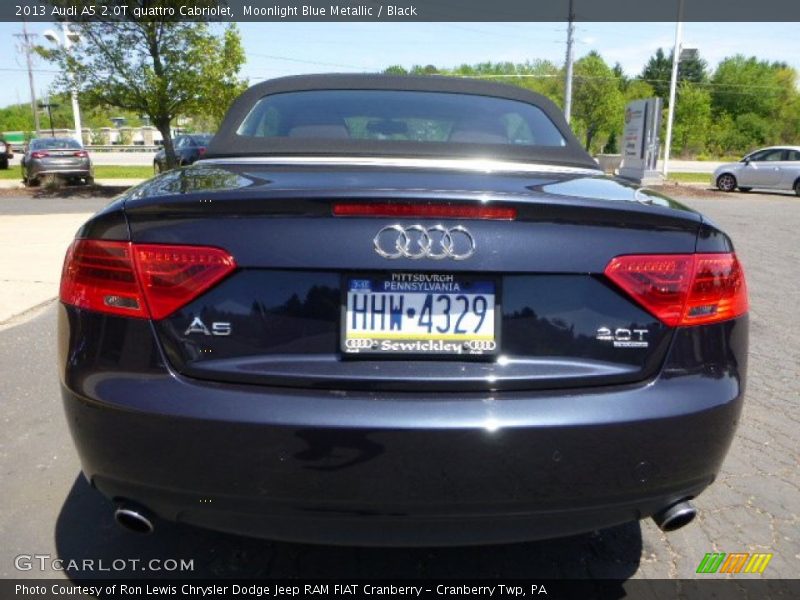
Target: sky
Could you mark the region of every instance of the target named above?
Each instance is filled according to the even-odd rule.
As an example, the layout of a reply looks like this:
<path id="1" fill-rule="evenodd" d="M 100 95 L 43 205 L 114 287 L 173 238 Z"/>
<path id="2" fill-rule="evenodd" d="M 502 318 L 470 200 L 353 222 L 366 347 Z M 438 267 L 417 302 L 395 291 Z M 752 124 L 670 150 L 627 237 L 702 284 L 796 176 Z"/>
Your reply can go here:
<path id="1" fill-rule="evenodd" d="M 566 25 L 561 23 L 301 23 L 239 23 L 247 58 L 242 74 L 252 83 L 284 75 L 321 72 L 374 72 L 396 64 L 409 67 L 415 64 L 432 64 L 445 68 L 467 63 L 546 59 L 562 65 L 565 54 Z M 698 48 L 701 56 L 713 67 L 723 58 L 739 53 L 788 63 L 800 71 L 800 41 L 796 23 L 685 23 L 683 47 Z M 674 42 L 675 23 L 579 23 L 576 27 L 576 59 L 593 50 L 598 50 L 610 65 L 619 61 L 627 75 L 638 75 L 646 61 L 658 47 L 671 48 Z M 21 32 L 21 23 L 0 23 L 0 46 L 12 51 L 0 53 L 0 106 L 29 101 L 29 90 L 24 58 L 12 34 Z M 46 96 L 54 75 L 53 66 L 36 59 L 35 86 L 39 97 Z M 53 25 L 33 23 L 28 25 L 31 32 L 39 34 Z M 46 43 L 40 35 L 37 43 Z"/>

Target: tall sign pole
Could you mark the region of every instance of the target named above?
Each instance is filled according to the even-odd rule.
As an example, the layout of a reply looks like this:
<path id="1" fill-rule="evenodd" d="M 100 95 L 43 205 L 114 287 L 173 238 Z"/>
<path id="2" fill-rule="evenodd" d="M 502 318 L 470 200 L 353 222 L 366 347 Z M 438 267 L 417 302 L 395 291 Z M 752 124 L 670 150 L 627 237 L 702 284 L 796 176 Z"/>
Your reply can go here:
<path id="1" fill-rule="evenodd" d="M 566 61 L 565 99 L 564 109 L 565 118 L 568 124 L 571 120 L 572 100 L 573 66 L 573 48 L 574 26 L 574 17 L 573 0 L 569 0 L 569 8 L 567 38 Z"/>
<path id="2" fill-rule="evenodd" d="M 70 75 L 72 79 L 71 92 L 72 109 L 74 118 L 75 136 L 76 140 L 81 144 L 83 144 L 81 119 L 80 114 L 80 109 L 78 99 L 78 88 L 77 77 L 74 73 Z M 67 21 L 62 21 L 62 31 L 64 48 L 66 53 L 69 54 L 72 45 L 71 34 Z"/>
<path id="3" fill-rule="evenodd" d="M 684 0 L 678 0 L 678 10 L 673 57 L 668 114 L 662 173 L 665 179 L 668 176 L 673 124 L 676 98 L 676 92 L 681 50 Z"/>

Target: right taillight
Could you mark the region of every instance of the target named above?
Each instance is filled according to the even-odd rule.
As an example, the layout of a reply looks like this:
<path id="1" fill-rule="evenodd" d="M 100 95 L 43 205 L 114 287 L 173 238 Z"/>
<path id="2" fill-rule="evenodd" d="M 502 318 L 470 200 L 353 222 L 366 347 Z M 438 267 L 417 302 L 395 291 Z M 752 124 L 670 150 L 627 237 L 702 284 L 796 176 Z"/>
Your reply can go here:
<path id="1" fill-rule="evenodd" d="M 63 303 L 95 311 L 132 317 L 160 319 L 168 316 L 218 283 L 237 267 L 233 258 L 227 251 L 214 247 L 155 244 L 137 244 L 129 242 L 79 239 L 72 244 L 67 253 L 62 273 L 60 299 Z"/>
<path id="2" fill-rule="evenodd" d="M 646 310 L 669 326 L 686 326 L 712 323 L 731 319 L 745 314 L 748 310 L 747 290 L 743 270 L 735 254 L 731 253 L 712 254 L 658 255 L 634 255 L 620 256 L 611 260 L 604 272 L 607 277 L 621 288 Z"/>

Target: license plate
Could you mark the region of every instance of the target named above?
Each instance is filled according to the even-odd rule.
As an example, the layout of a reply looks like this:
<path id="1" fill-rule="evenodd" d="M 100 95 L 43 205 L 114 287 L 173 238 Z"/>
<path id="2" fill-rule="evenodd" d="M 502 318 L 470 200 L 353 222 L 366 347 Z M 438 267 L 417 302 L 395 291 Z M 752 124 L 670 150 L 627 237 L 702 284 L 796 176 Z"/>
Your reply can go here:
<path id="1" fill-rule="evenodd" d="M 342 313 L 342 351 L 347 354 L 440 355 L 488 355 L 496 353 L 498 344 L 496 333 L 496 295 L 495 282 L 446 274 L 394 273 L 386 276 L 370 277 L 353 277 L 346 280 L 346 298 Z"/>

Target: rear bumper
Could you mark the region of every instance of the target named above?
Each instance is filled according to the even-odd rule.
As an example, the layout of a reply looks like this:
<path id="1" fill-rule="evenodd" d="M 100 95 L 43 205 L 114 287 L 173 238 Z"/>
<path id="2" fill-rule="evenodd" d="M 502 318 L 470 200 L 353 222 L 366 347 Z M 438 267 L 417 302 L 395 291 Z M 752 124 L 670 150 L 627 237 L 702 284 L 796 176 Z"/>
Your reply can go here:
<path id="1" fill-rule="evenodd" d="M 42 167 L 31 166 L 29 169 L 29 177 L 39 177 L 49 175 L 53 175 L 77 177 L 91 177 L 94 169 L 90 166 L 82 166 L 70 166 L 56 167 L 52 166 Z"/>
<path id="2" fill-rule="evenodd" d="M 503 542 L 562 536 L 643 518 L 681 499 L 695 496 L 715 479 L 733 436 L 742 406 L 746 365 L 747 317 L 709 327 L 678 331 L 663 369 L 656 379 L 634 385 L 553 391 L 486 393 L 339 392 L 211 383 L 180 377 L 165 368 L 147 322 L 127 323 L 125 339 L 140 342 L 98 352 L 80 337 L 81 312 L 61 307 L 60 324 L 64 407 L 86 476 L 106 497 L 140 503 L 162 518 L 249 535 L 308 542 L 378 545 L 430 545 Z M 123 372 L 108 361 L 108 355 L 127 365 Z"/>

